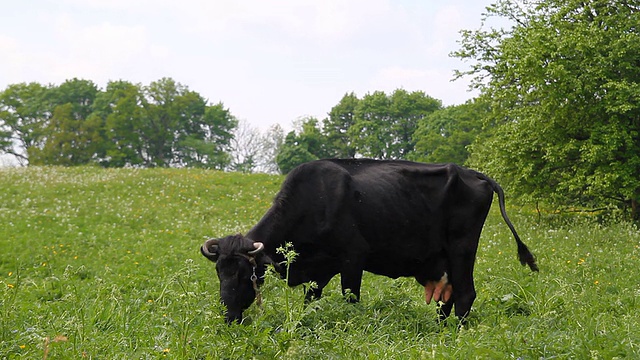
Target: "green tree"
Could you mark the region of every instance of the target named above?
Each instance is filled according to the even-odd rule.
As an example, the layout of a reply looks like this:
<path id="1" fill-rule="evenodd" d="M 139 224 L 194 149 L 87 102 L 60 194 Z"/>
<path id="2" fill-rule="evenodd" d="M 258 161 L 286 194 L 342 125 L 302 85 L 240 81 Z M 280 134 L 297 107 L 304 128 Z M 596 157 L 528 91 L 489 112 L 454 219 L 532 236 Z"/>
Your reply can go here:
<path id="1" fill-rule="evenodd" d="M 470 69 L 458 74 L 473 76 L 473 86 L 480 88 L 482 98 L 489 102 L 492 110 L 487 119 L 498 126 L 494 137 L 482 143 L 476 142 L 472 149 L 472 162 L 486 171 L 505 180 L 512 190 L 532 200 L 550 200 L 556 203 L 583 206 L 615 203 L 629 205 L 637 218 L 640 198 L 640 61 L 640 5 L 638 1 L 606 0 L 559 0 L 540 2 L 502 0 L 487 9 L 488 15 L 514 20 L 514 27 L 505 30 L 485 29 L 463 32 L 460 50 L 453 55 L 463 59 L 476 61 Z"/>
<path id="2" fill-rule="evenodd" d="M 468 146 L 482 133 L 484 113 L 488 111 L 485 106 L 476 101 L 471 101 L 464 104 L 445 107 L 432 113 L 419 122 L 418 129 L 414 132 L 415 149 L 409 158 L 418 161 L 439 163 L 444 162 L 451 162 L 459 164 L 465 164 L 469 156 Z"/>
<path id="3" fill-rule="evenodd" d="M 174 154 L 176 135 L 176 131 L 179 125 L 179 118 L 180 114 L 178 97 L 186 90 L 183 86 L 168 78 L 165 78 L 151 83 L 143 89 L 145 97 L 145 99 L 142 103 L 144 110 L 144 116 L 142 125 L 143 147 L 143 154 L 146 166 L 152 166 L 167 167 L 175 164 L 178 159 L 174 159 Z"/>
<path id="4" fill-rule="evenodd" d="M 144 111 L 141 128 L 143 160 L 146 166 L 190 166 L 216 168 L 220 169 L 226 167 L 230 160 L 228 153 L 229 142 L 232 137 L 232 131 L 237 125 L 237 121 L 221 103 L 214 105 L 208 105 L 206 100 L 198 94 L 169 78 L 164 78 L 151 84 L 143 89 L 144 97 L 142 104 Z"/>
<path id="5" fill-rule="evenodd" d="M 380 91 L 365 95 L 358 104 L 355 110 L 356 121 L 348 130 L 348 134 L 358 153 L 368 157 L 380 159 L 404 159 L 413 151 L 415 146 L 413 135 L 417 128 L 419 121 L 442 106 L 440 101 L 426 95 L 420 91 L 410 93 L 402 89 L 397 89 L 389 96 Z"/>
<path id="6" fill-rule="evenodd" d="M 415 91 L 410 93 L 403 89 L 396 89 L 390 97 L 391 102 L 390 106 L 392 121 L 390 129 L 393 135 L 393 143 L 391 147 L 395 157 L 400 158 L 405 158 L 414 151 L 415 144 L 414 135 L 419 123 L 432 113 L 442 108 L 441 101 L 433 98 L 420 91 Z"/>
<path id="7" fill-rule="evenodd" d="M 42 132 L 47 122 L 49 108 L 45 104 L 48 88 L 37 83 L 21 83 L 8 86 L 4 91 L 0 92 L 0 153 L 10 154 L 16 157 L 20 163 L 24 164 L 28 163 L 28 154 L 32 148 L 41 146 Z"/>
<path id="8" fill-rule="evenodd" d="M 355 112 L 359 102 L 360 101 L 352 91 L 351 93 L 345 94 L 338 104 L 331 109 L 328 118 L 323 120 L 322 133 L 327 137 L 327 145 L 331 153 L 331 157 L 342 158 L 353 158 L 356 154 L 356 148 L 348 134 L 349 129 L 355 124 Z"/>
<path id="9" fill-rule="evenodd" d="M 30 163 L 34 165 L 44 165 L 42 164 L 67 166 L 88 164 L 92 161 L 95 151 L 93 151 L 102 141 L 99 135 L 100 125 L 99 119 L 95 117 L 89 120 L 75 119 L 73 110 L 73 106 L 70 102 L 64 104 L 55 106 L 52 116 L 46 129 L 46 141 L 42 149 L 35 150 L 31 151 L 30 158 Z"/>
<path id="10" fill-rule="evenodd" d="M 393 157 L 390 147 L 392 140 L 392 134 L 390 130 L 391 119 L 390 108 L 390 100 L 384 92 L 380 91 L 375 91 L 374 93 L 366 94 L 360 102 L 355 110 L 356 119 L 355 124 L 349 128 L 348 133 L 349 137 L 359 153 L 365 156 L 380 159 L 388 159 Z"/>
<path id="11" fill-rule="evenodd" d="M 23 163 L 63 165 L 99 164 L 105 166 L 186 166 L 224 169 L 230 161 L 229 147 L 237 121 L 221 103 L 211 105 L 197 93 L 168 78 L 164 78 L 145 87 L 124 81 L 109 82 L 105 91 L 100 91 L 92 81 L 75 79 L 68 80 L 59 86 L 46 88 L 36 83 L 12 85 L 0 93 L 0 152 L 12 154 L 21 159 Z"/>
<path id="12" fill-rule="evenodd" d="M 120 80 L 108 82 L 105 90 L 96 97 L 93 115 L 102 118 L 104 123 L 104 150 L 100 155 L 100 164 L 106 167 L 138 166 L 144 163 L 144 158 L 142 138 L 142 124 L 144 117 L 144 109 L 139 105 L 145 100 L 141 87 L 126 81 Z"/>
<path id="13" fill-rule="evenodd" d="M 286 174 L 298 165 L 309 161 L 331 157 L 331 152 L 327 148 L 327 138 L 322 133 L 317 119 L 312 117 L 301 120 L 300 129 L 289 132 L 285 138 L 284 142 L 280 148 L 276 157 L 276 161 L 282 174 Z"/>
<path id="14" fill-rule="evenodd" d="M 52 110 L 51 116 L 46 123 L 46 127 L 41 135 L 45 142 L 41 148 L 30 147 L 29 160 L 31 164 L 37 165 L 41 164 L 60 165 L 76 165 L 87 164 L 94 159 L 98 149 L 102 144 L 102 139 L 100 135 L 101 123 L 99 118 L 90 118 L 94 101 L 99 91 L 97 87 L 92 81 L 75 79 L 65 81 L 60 86 L 51 88 L 47 93 L 45 110 L 48 106 Z"/>
<path id="15" fill-rule="evenodd" d="M 206 105 L 203 116 L 189 117 L 184 117 L 182 124 L 182 130 L 177 142 L 177 152 L 180 157 L 179 162 L 185 166 L 221 169 L 226 168 L 231 160 L 230 153 L 230 142 L 233 137 L 233 130 L 237 127 L 238 121 L 222 103 L 218 103 L 213 105 Z M 200 101 L 195 98 L 195 93 L 191 93 L 190 97 L 193 104 Z M 204 100 L 197 94 L 198 99 Z"/>
<path id="16" fill-rule="evenodd" d="M 294 132 L 289 132 L 285 138 L 285 140 L 276 157 L 276 162 L 281 174 L 287 174 L 294 168 L 300 164 L 318 159 L 319 158 L 312 154 L 303 146 L 299 146 L 299 144 L 296 140 L 296 136 Z"/>

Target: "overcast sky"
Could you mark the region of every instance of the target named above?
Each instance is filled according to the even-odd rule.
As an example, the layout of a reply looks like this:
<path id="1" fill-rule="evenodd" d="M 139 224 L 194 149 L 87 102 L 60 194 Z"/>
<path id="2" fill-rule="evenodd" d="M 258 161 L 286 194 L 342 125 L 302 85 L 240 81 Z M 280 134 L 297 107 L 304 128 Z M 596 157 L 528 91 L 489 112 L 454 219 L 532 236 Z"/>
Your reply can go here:
<path id="1" fill-rule="evenodd" d="M 465 69 L 466 64 L 448 55 L 458 48 L 459 30 L 479 28 L 482 13 L 492 0 L 318 0 L 314 1 L 296 0 L 178 0 L 19 0 L 3 2 L 0 15 L 0 91 L 10 84 L 35 81 L 44 84 L 59 84 L 74 77 L 94 81 L 102 90 L 109 80 L 124 80 L 145 85 L 164 77 L 170 77 L 200 94 L 212 103 L 221 102 L 238 118 L 263 129 L 277 122 L 288 129 L 294 120 L 304 116 L 323 118 L 345 93 L 354 91 L 359 97 L 379 89 L 390 94 L 394 89 L 421 90 L 448 105 L 463 103 L 474 95 L 468 92 L 466 79 L 451 82 L 454 69 Z"/>

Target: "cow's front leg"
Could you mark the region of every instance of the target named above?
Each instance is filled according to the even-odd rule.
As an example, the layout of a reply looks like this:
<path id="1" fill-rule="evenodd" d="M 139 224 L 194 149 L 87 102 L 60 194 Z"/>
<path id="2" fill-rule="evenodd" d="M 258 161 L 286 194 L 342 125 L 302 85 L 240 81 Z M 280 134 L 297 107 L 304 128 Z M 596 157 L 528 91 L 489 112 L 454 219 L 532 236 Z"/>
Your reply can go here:
<path id="1" fill-rule="evenodd" d="M 352 259 L 344 261 L 343 268 L 341 272 L 341 285 L 343 294 L 348 302 L 354 303 L 360 301 L 360 292 L 362 279 L 364 268 L 364 261 L 360 259 Z"/>
<path id="2" fill-rule="evenodd" d="M 306 289 L 305 296 L 305 303 L 307 304 L 313 301 L 314 300 L 320 299 L 322 295 L 323 288 L 319 287 L 310 287 Z"/>
<path id="3" fill-rule="evenodd" d="M 311 286 L 306 289 L 305 296 L 305 303 L 309 303 L 314 300 L 320 299 L 322 295 L 323 289 L 334 275 L 332 275 L 327 277 L 320 280 L 314 280 L 315 286 Z"/>

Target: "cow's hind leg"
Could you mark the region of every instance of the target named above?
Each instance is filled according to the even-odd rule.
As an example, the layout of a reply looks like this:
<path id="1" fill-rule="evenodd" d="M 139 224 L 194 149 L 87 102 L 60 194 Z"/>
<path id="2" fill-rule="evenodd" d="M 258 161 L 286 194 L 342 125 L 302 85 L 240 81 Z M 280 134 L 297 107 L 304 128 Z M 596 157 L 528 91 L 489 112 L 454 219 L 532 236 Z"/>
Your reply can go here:
<path id="1" fill-rule="evenodd" d="M 476 297 L 476 293 L 473 276 L 476 255 L 482 228 L 491 204 L 490 196 L 483 209 L 479 207 L 465 219 L 458 219 L 450 224 L 447 256 L 450 266 L 451 273 L 449 277 L 453 290 L 453 294 L 452 298 L 455 303 L 455 315 L 464 323 L 471 309 Z"/>
<path id="2" fill-rule="evenodd" d="M 343 265 L 343 269 L 341 272 L 341 285 L 343 294 L 347 300 L 352 303 L 358 302 L 360 299 L 360 292 L 362 279 L 364 268 L 363 260 L 359 259 L 354 260 L 346 260 Z"/>
<path id="3" fill-rule="evenodd" d="M 453 257 L 451 260 L 452 268 L 451 281 L 453 292 L 451 306 L 455 300 L 455 314 L 459 319 L 464 320 L 469 313 L 473 303 L 476 297 L 476 293 L 473 278 L 473 272 L 475 256 L 475 252 L 470 251 Z M 446 302 L 447 307 L 442 310 L 444 315 L 452 310 Z"/>

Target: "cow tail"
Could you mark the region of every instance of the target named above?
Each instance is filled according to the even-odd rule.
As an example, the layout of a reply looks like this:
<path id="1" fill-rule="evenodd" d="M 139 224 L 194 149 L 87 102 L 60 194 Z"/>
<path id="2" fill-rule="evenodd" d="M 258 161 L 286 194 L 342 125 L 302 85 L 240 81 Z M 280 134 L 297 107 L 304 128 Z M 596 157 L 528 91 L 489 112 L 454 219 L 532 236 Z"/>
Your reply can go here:
<path id="1" fill-rule="evenodd" d="M 506 213 L 505 204 L 505 199 L 504 192 L 500 185 L 494 180 L 486 176 L 483 176 L 484 179 L 488 181 L 491 185 L 494 191 L 498 195 L 500 211 L 503 218 L 507 225 L 511 231 L 516 241 L 518 248 L 518 254 L 519 260 L 522 265 L 528 265 L 532 271 L 539 271 L 534 255 L 530 251 L 527 246 L 523 243 Z"/>

